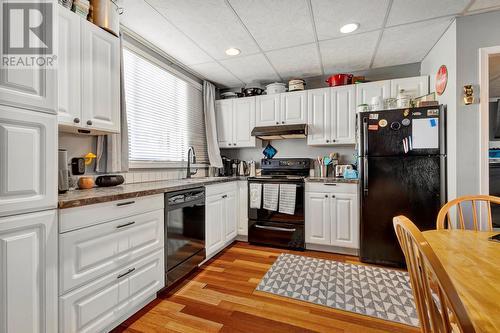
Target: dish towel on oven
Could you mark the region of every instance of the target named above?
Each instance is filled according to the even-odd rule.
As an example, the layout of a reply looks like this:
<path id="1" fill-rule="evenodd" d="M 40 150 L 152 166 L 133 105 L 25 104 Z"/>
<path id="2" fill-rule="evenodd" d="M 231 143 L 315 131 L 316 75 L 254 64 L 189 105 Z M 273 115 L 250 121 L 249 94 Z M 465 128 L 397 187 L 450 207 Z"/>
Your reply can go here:
<path id="1" fill-rule="evenodd" d="M 263 208 L 268 210 L 275 211 L 276 211 L 278 207 L 279 189 L 279 184 L 263 184 Z"/>
<path id="2" fill-rule="evenodd" d="M 256 209 L 260 209 L 261 208 L 262 188 L 262 184 L 258 183 L 250 183 L 249 187 L 250 191 L 250 208 Z"/>
<path id="3" fill-rule="evenodd" d="M 296 199 L 296 184 L 280 184 L 279 197 L 279 212 L 286 214 L 293 215 L 295 211 Z"/>

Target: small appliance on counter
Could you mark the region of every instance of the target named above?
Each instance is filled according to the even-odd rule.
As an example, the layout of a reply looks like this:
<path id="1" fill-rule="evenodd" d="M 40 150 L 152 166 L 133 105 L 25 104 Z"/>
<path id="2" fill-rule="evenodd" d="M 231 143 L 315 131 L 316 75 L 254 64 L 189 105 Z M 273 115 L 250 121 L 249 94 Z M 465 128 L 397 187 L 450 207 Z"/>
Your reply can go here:
<path id="1" fill-rule="evenodd" d="M 71 169 L 72 175 L 81 175 L 85 174 L 85 159 L 80 157 L 75 157 L 71 159 Z"/>
<path id="2" fill-rule="evenodd" d="M 335 177 L 340 178 L 344 177 L 344 174 L 346 170 L 353 170 L 353 166 L 350 164 L 340 164 L 335 166 Z"/>
<path id="3" fill-rule="evenodd" d="M 69 173 L 67 159 L 67 150 L 65 149 L 59 149 L 58 152 L 58 192 L 60 193 L 64 193 L 68 191 L 69 189 Z"/>
<path id="4" fill-rule="evenodd" d="M 107 187 L 116 186 L 120 185 L 124 183 L 124 177 L 121 175 L 104 175 L 102 176 L 98 176 L 95 181 L 95 184 L 100 187 Z"/>

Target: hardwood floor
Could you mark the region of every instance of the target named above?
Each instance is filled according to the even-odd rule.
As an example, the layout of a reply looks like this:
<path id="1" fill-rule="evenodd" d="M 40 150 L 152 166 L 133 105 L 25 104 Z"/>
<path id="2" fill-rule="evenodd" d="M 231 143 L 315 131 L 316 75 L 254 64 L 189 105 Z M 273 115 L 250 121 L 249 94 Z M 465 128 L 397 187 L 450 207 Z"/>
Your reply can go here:
<path id="1" fill-rule="evenodd" d="M 278 332 L 350 332 L 377 333 L 386 332 L 417 333 L 418 329 L 404 325 L 334 309 L 327 307 L 255 291 L 257 285 L 280 253 L 294 253 L 307 256 L 360 264 L 356 257 L 309 251 L 300 252 L 253 246 L 246 243 L 237 242 L 204 265 L 173 290 L 160 294 L 158 298 L 112 332 L 140 333 L 151 332 L 201 333 L 208 332 L 235 333 L 250 332 L 254 333 L 263 332 L 269 333 Z"/>

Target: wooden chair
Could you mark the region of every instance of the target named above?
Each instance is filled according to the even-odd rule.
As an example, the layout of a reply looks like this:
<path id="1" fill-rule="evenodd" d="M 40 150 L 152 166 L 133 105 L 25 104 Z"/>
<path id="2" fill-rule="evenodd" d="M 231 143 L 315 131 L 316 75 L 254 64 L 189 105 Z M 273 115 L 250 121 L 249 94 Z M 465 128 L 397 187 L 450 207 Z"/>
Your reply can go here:
<path id="1" fill-rule="evenodd" d="M 463 206 L 463 202 L 471 202 L 472 212 L 473 230 L 477 231 L 480 229 L 478 224 L 477 211 L 478 203 L 483 202 L 487 205 L 488 219 L 488 231 L 492 231 L 492 224 L 491 203 L 500 204 L 500 197 L 485 195 L 473 195 L 469 196 L 463 196 L 450 201 L 444 205 L 438 213 L 437 222 L 437 229 L 452 229 L 453 225 L 449 213 L 451 208 L 456 206 L 457 208 L 458 219 L 457 228 L 464 230 L 466 229 L 464 217 Z"/>
<path id="2" fill-rule="evenodd" d="M 398 216 L 393 219 L 393 224 L 401 247 L 405 256 L 422 332 L 427 333 L 447 333 L 452 332 L 471 333 L 475 332 L 472 323 L 456 290 L 444 268 L 427 241 L 417 227 L 407 218 L 403 216 Z"/>

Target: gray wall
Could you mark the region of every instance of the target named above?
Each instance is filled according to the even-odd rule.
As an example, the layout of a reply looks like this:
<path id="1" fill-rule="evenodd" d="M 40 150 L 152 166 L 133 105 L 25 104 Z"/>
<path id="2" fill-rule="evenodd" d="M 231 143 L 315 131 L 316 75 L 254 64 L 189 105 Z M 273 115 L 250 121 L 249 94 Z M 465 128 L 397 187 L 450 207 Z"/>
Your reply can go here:
<path id="1" fill-rule="evenodd" d="M 453 22 L 432 49 L 421 62 L 421 75 L 430 75 L 430 91 L 435 93 L 435 79 L 437 71 L 441 65 L 446 65 L 448 70 L 448 82 L 445 91 L 441 96 L 437 96 L 438 101 L 442 104 L 447 105 L 447 159 L 448 165 L 447 172 L 448 194 L 448 200 L 455 198 L 457 195 L 457 98 L 457 87 L 456 83 L 457 77 L 457 49 L 456 22 Z"/>
<path id="2" fill-rule="evenodd" d="M 458 70 L 457 81 L 457 97 L 458 101 L 457 108 L 457 161 L 458 195 L 477 194 L 480 190 L 480 126 L 479 103 L 466 106 L 462 101 L 462 90 L 464 85 L 469 84 L 474 85 L 476 99 L 479 95 L 479 48 L 500 45 L 500 11 L 486 13 L 457 18 L 457 66 Z"/>

